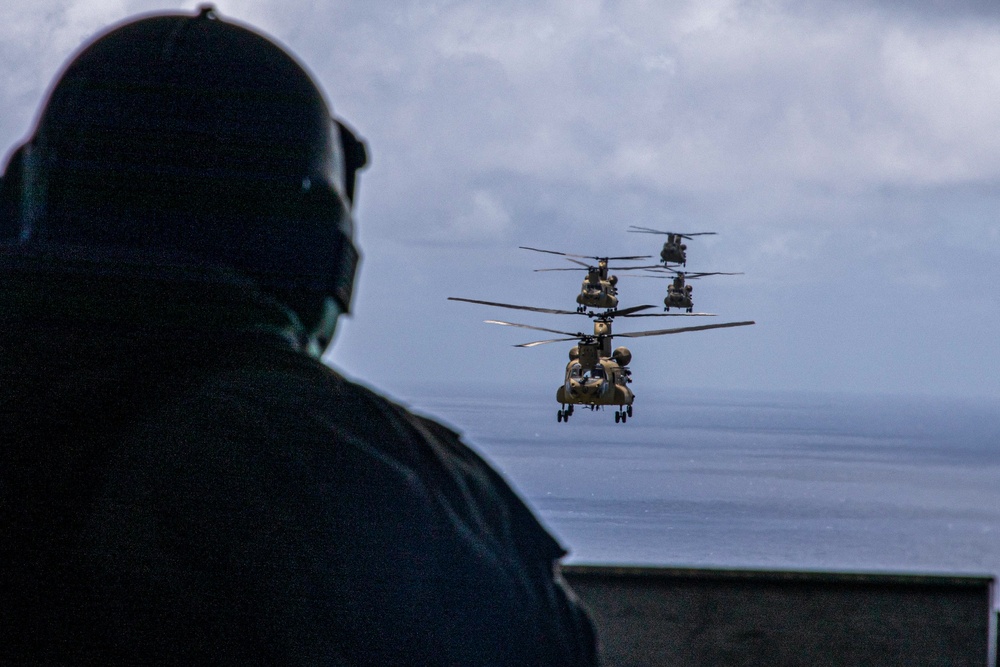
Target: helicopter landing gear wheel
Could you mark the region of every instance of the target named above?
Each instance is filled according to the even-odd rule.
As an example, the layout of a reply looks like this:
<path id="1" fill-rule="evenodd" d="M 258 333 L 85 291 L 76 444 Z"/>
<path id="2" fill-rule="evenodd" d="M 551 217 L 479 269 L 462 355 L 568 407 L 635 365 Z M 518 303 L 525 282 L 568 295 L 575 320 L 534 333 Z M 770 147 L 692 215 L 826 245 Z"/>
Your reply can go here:
<path id="1" fill-rule="evenodd" d="M 621 414 L 621 423 L 626 423 L 627 419 L 627 414 L 624 410 Z"/>
<path id="2" fill-rule="evenodd" d="M 632 405 L 628 405 L 627 408 L 627 414 L 630 418 L 632 416 L 633 412 L 633 410 Z"/>
<path id="3" fill-rule="evenodd" d="M 563 410 L 559 409 L 557 413 L 557 422 L 561 422 L 565 420 L 566 416 Z"/>
<path id="4" fill-rule="evenodd" d="M 618 423 L 622 420 L 621 419 L 622 414 L 620 411 L 616 411 L 615 414 L 615 422 Z"/>
<path id="5" fill-rule="evenodd" d="M 568 419 L 569 416 L 573 414 L 574 410 L 574 406 L 571 404 L 565 411 L 565 417 Z"/>

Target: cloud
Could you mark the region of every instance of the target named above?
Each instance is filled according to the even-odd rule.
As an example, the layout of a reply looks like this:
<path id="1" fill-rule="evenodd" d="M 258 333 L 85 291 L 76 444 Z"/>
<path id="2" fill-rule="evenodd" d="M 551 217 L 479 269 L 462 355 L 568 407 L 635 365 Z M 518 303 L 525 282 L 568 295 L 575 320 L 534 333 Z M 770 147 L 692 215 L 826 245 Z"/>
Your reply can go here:
<path id="1" fill-rule="evenodd" d="M 440 225 L 435 225 L 430 232 L 429 237 L 432 242 L 458 245 L 477 242 L 502 240 L 509 229 L 511 220 L 509 213 L 505 210 L 503 202 L 492 193 L 486 190 L 479 189 L 472 191 L 463 203 L 463 208 Z"/>
<path id="2" fill-rule="evenodd" d="M 571 182 L 588 191 L 642 189 L 665 196 L 681 192 L 701 197 L 757 196 L 765 189 L 792 206 L 801 188 L 834 190 L 848 196 L 890 185 L 933 185 L 995 179 L 1000 169 L 992 131 L 997 119 L 996 33 L 990 24 L 973 29 L 962 24 L 900 23 L 857 2 L 853 11 L 791 12 L 778 3 L 717 2 L 646 5 L 638 12 L 630 4 L 549 2 L 529 8 L 520 4 L 433 3 L 394 13 L 390 36 L 407 35 L 398 43 L 374 42 L 363 46 L 370 87 L 358 89 L 392 108 L 379 108 L 370 119 L 374 138 L 394 156 L 391 168 L 434 196 L 473 188 L 498 173 L 553 184 Z"/>
<path id="3" fill-rule="evenodd" d="M 624 231 L 629 224 L 720 233 L 693 245 L 695 270 L 747 271 L 702 293 L 713 298 L 740 291 L 738 308 L 779 316 L 787 311 L 786 293 L 835 295 L 859 281 L 867 303 L 876 307 L 888 287 L 898 313 L 930 310 L 923 293 L 933 288 L 962 301 L 962 312 L 992 313 L 998 256 L 995 216 L 1000 200 L 1000 4 L 980 2 L 849 0 L 686 0 L 674 2 L 603 0 L 484 1 L 416 0 L 398 2 L 233 0 L 220 7 L 221 14 L 256 26 L 285 44 L 314 74 L 340 114 L 370 143 L 372 162 L 361 178 L 359 216 L 366 256 L 365 288 L 381 302 L 399 292 L 391 274 L 380 279 L 377 266 L 431 282 L 443 275 L 472 285 L 490 261 L 491 279 L 501 273 L 522 291 L 555 286 L 556 275 L 537 283 L 535 258 L 519 257 L 516 245 L 530 245 L 582 254 L 651 252 L 659 249 Z M 0 31 L 2 61 L 0 133 L 8 147 L 25 135 L 50 80 L 83 39 L 130 13 L 156 8 L 149 2 L 42 0 L 10 7 Z M 383 327 L 417 318 L 408 301 L 378 322 Z M 360 347 L 380 334 L 358 319 Z M 481 276 L 483 299 L 494 285 Z"/>
<path id="4" fill-rule="evenodd" d="M 974 20 L 1000 20 L 1000 5 L 990 0 L 841 0 L 837 3 L 840 11 L 874 13 L 921 23 L 935 23 Z M 832 11 L 830 3 L 819 0 L 798 0 L 782 4 L 788 11 L 809 11 L 822 16 Z"/>

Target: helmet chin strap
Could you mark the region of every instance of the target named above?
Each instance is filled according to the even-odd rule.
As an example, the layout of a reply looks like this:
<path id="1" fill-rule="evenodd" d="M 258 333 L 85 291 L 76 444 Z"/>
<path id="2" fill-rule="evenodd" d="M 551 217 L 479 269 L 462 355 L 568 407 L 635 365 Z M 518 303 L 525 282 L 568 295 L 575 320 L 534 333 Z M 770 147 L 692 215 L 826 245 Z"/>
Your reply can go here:
<path id="1" fill-rule="evenodd" d="M 340 305 L 334 298 L 325 297 L 318 320 L 307 333 L 306 352 L 317 359 L 321 358 L 332 342 L 335 332 L 338 319 L 342 312 Z"/>

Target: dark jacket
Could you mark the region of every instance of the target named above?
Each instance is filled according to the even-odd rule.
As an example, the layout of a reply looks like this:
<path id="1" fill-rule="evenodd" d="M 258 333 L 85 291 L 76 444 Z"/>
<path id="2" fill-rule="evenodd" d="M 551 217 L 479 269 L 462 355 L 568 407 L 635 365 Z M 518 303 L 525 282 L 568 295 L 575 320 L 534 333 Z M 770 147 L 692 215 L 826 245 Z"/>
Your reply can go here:
<path id="1" fill-rule="evenodd" d="M 0 595 L 1 661 L 51 663 L 122 662 L 506 665 L 571 665 L 595 662 L 591 625 L 557 575 L 557 562 L 564 552 L 499 476 L 452 432 L 346 380 L 300 350 L 296 318 L 281 306 L 232 276 L 82 257 L 29 259 L 3 256 L 0 295 Z"/>

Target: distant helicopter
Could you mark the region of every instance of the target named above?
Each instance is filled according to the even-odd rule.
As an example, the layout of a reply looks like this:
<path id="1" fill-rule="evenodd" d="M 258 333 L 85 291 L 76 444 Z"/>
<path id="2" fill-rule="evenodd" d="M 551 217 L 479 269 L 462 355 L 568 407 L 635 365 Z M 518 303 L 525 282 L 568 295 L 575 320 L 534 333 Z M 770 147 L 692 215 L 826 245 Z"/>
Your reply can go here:
<path id="1" fill-rule="evenodd" d="M 532 347 L 549 343 L 575 340 L 580 341 L 570 351 L 563 384 L 557 389 L 556 398 L 561 407 L 557 412 L 557 421 L 566 422 L 573 413 L 575 405 L 583 405 L 595 410 L 600 406 L 613 405 L 618 407 L 615 413 L 615 423 L 626 423 L 633 413 L 634 394 L 627 385 L 632 381 L 628 365 L 632 359 L 631 352 L 624 346 L 611 350 L 611 338 L 616 337 L 639 337 L 665 335 L 685 332 L 753 325 L 753 321 L 735 322 L 658 330 L 612 334 L 610 320 L 598 319 L 594 322 L 594 334 L 567 332 L 522 324 L 487 319 L 487 323 L 524 328 L 563 335 L 568 337 L 543 340 L 520 344 L 515 347 Z"/>
<path id="2" fill-rule="evenodd" d="M 577 312 L 584 313 L 588 307 L 593 308 L 616 309 L 618 304 L 617 291 L 617 276 L 609 275 L 609 269 L 608 262 L 614 260 L 632 260 L 647 259 L 652 256 L 633 256 L 607 257 L 578 255 L 556 251 L 546 250 L 530 247 L 520 246 L 520 248 L 539 252 L 564 256 L 570 261 L 584 267 L 588 272 L 587 278 L 583 281 L 580 292 L 576 298 L 578 305 Z M 554 269 L 539 269 L 536 271 L 550 271 L 581 270 L 576 268 L 558 268 Z M 596 266 L 582 262 L 572 258 L 589 259 L 598 261 Z"/>
<path id="3" fill-rule="evenodd" d="M 635 233 L 664 234 L 668 236 L 667 240 L 663 245 L 660 255 L 662 261 L 665 266 L 671 263 L 679 264 L 686 267 L 686 252 L 687 246 L 682 241 L 682 239 L 690 239 L 695 236 L 704 235 L 715 235 L 715 232 L 682 233 L 657 230 L 645 227 L 639 227 L 634 225 L 629 227 L 628 231 Z"/>
<path id="4" fill-rule="evenodd" d="M 664 311 L 669 311 L 671 307 L 685 310 L 692 315 L 694 306 L 692 297 L 693 287 L 685 281 L 713 275 L 743 275 L 742 272 L 685 272 L 674 269 L 669 269 L 674 275 L 671 283 L 667 289 L 667 293 L 664 299 Z M 641 275 L 637 277 L 662 278 L 670 278 L 670 276 L 662 275 Z M 639 268 L 654 268 L 664 272 L 663 267 L 635 267 Z"/>

